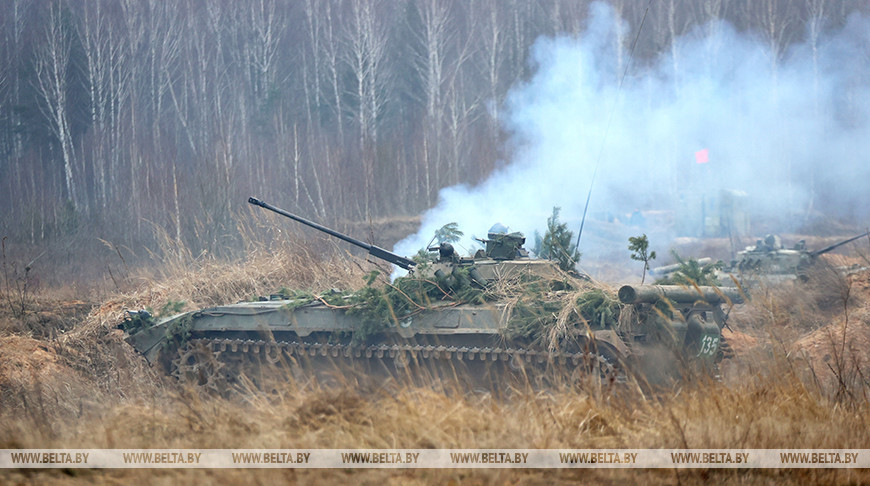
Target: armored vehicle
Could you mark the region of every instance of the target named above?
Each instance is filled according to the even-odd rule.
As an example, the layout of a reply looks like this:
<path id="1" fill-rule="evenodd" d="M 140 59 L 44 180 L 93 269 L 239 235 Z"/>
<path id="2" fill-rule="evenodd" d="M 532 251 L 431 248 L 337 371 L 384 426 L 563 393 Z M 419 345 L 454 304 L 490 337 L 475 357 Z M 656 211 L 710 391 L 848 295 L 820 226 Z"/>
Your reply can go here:
<path id="1" fill-rule="evenodd" d="M 785 248 L 780 237 L 776 235 L 768 234 L 762 239 L 757 240 L 756 244 L 738 252 L 737 256 L 724 271 L 730 273 L 737 273 L 745 275 L 803 277 L 812 264 L 822 255 L 851 242 L 870 234 L 870 231 L 865 233 L 843 240 L 822 249 L 813 251 L 808 250 L 805 241 L 801 240 L 790 249 Z"/>
<path id="2" fill-rule="evenodd" d="M 365 249 L 372 255 L 408 270 L 410 275 L 399 278 L 380 289 L 372 285 L 354 292 L 331 291 L 318 295 L 298 293 L 187 312 L 155 322 L 152 316 L 134 312 L 123 324 L 129 342 L 151 362 L 162 364 L 172 374 L 219 391 L 240 381 L 243 375 L 255 382 L 263 364 L 289 367 L 303 375 L 327 362 L 394 376 L 420 369 L 435 377 L 468 376 L 475 383 L 508 376 L 541 376 L 554 370 L 606 382 L 623 381 L 628 371 L 641 362 L 647 349 L 669 349 L 680 362 L 696 362 L 711 370 L 723 356 L 721 334 L 730 306 L 744 301 L 737 289 L 667 286 L 623 286 L 616 296 L 606 288 L 561 272 L 556 262 L 529 258 L 521 233 L 508 233 L 497 225 L 489 232 L 484 249 L 469 257 L 459 257 L 449 243 L 428 249 L 435 254 L 430 262 L 418 262 L 336 232 L 251 197 L 248 201 Z"/>

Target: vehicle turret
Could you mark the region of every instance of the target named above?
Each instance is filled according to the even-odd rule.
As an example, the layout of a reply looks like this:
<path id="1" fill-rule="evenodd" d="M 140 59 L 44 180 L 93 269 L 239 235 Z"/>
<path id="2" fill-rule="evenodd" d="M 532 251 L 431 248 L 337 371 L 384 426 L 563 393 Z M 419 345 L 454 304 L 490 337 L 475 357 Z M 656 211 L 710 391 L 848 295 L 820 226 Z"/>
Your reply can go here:
<path id="1" fill-rule="evenodd" d="M 524 248 L 525 236 L 519 232 L 510 232 L 506 226 L 498 223 L 488 230 L 487 239 L 476 239 L 485 244 L 485 248 L 478 251 L 472 257 L 460 257 L 451 244 L 445 242 L 436 247 L 426 248 L 431 252 L 438 252 L 434 261 L 422 266 L 415 261 L 376 246 L 368 244 L 344 234 L 283 210 L 254 197 L 249 197 L 249 203 L 269 210 L 366 250 L 371 255 L 408 271 L 411 276 L 422 278 L 445 278 L 453 282 L 457 277 L 453 274 L 459 269 L 466 271 L 475 286 L 483 287 L 497 280 L 525 275 L 530 275 L 546 278 L 559 278 L 563 273 L 554 261 L 530 258 L 528 251 Z"/>

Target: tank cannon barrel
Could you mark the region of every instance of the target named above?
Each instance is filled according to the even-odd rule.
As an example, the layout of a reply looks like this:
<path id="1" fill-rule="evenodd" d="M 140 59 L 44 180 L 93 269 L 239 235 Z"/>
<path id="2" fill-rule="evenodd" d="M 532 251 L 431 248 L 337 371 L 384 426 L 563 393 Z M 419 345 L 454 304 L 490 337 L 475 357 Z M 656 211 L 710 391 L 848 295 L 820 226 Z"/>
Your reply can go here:
<path id="1" fill-rule="evenodd" d="M 271 205 L 255 197 L 249 197 L 248 202 L 253 205 L 262 207 L 322 232 L 326 233 L 368 251 L 370 255 L 398 266 L 406 270 L 410 270 L 417 263 L 412 260 L 401 256 L 379 247 L 365 243 L 361 241 L 316 223 Z"/>
<path id="2" fill-rule="evenodd" d="M 810 253 L 812 257 L 816 257 L 829 252 L 843 245 L 847 244 L 860 238 L 866 236 L 870 235 L 870 231 L 864 233 L 848 239 L 839 242 L 822 249 L 814 251 Z"/>
<path id="3" fill-rule="evenodd" d="M 665 275 L 676 272 L 678 269 L 679 271 L 681 266 L 679 263 L 675 263 L 650 269 L 650 273 L 654 275 Z M 709 257 L 704 257 L 697 260 L 697 263 L 702 266 L 713 263 L 713 259 Z"/>
<path id="4" fill-rule="evenodd" d="M 674 285 L 625 285 L 618 290 L 618 297 L 621 302 L 627 304 L 654 303 L 665 298 L 676 303 L 692 303 L 702 300 L 711 305 L 717 305 L 729 301 L 736 304 L 743 303 L 744 299 L 740 291 L 735 288 L 702 286 L 698 287 L 686 287 Z"/>

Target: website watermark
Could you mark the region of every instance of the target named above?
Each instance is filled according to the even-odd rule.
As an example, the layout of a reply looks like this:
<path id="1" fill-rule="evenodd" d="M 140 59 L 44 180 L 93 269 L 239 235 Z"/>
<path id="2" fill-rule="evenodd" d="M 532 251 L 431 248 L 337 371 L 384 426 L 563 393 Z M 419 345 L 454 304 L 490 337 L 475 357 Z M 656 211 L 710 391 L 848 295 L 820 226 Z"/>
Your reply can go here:
<path id="1" fill-rule="evenodd" d="M 289 449 L 0 449 L 0 468 L 256 468 L 446 468 L 451 469 L 474 468 L 707 468 L 870 468 L 870 449 Z"/>

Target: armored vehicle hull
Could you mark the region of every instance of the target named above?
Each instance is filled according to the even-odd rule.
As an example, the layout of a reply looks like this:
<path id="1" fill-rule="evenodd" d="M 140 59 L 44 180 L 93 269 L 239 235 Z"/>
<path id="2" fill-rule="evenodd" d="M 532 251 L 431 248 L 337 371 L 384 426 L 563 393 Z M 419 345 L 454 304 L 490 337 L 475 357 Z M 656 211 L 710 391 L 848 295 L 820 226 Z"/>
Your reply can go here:
<path id="1" fill-rule="evenodd" d="M 364 342 L 354 342 L 353 334 L 360 324 L 360 318 L 320 302 L 293 308 L 297 302 L 286 300 L 245 303 L 210 308 L 175 316 L 129 336 L 128 341 L 153 363 L 161 363 L 170 374 L 217 389 L 236 383 L 243 373 L 256 382 L 257 367 L 263 364 L 298 367 L 314 376 L 320 371 L 349 366 L 365 372 L 377 371 L 395 376 L 423 370 L 431 376 L 440 377 L 456 373 L 477 375 L 464 377 L 477 384 L 503 378 L 506 370 L 523 376 L 555 367 L 598 374 L 609 381 L 620 379 L 617 370 L 625 350 L 611 331 L 594 330 L 587 346 L 549 350 L 521 339 L 513 340 L 505 336 L 510 323 L 506 304 L 478 305 L 438 305 L 400 321 L 399 325 L 368 337 Z M 177 347 L 166 345 L 173 342 L 172 329 L 184 329 L 186 340 Z"/>
<path id="2" fill-rule="evenodd" d="M 360 324 L 360 316 L 319 300 L 300 304 L 298 300 L 251 302 L 209 308 L 174 316 L 149 327 L 129 330 L 128 341 L 152 363 L 159 363 L 177 377 L 220 391 L 239 382 L 243 374 L 257 384 L 262 364 L 294 368 L 303 375 L 315 376 L 325 366 L 348 366 L 367 373 L 375 371 L 396 376 L 424 370 L 429 377 L 465 375 L 466 381 L 478 384 L 514 377 L 523 379 L 544 376 L 575 380 L 591 377 L 606 383 L 625 381 L 627 375 L 637 371 L 648 349 L 673 351 L 673 366 L 693 361 L 712 371 L 725 354 L 720 331 L 726 319 L 722 307 L 742 302 L 737 290 L 702 287 L 697 289 L 672 286 L 624 286 L 619 293 L 622 309 L 632 307 L 631 321 L 619 323 L 591 322 L 580 317 L 569 322 L 558 341 L 544 340 L 515 333 L 517 310 L 502 302 L 473 305 L 436 304 L 400 320 L 358 343 L 353 337 Z"/>

